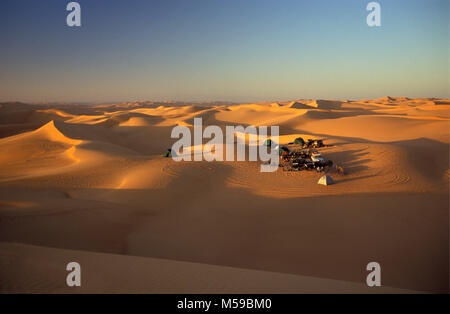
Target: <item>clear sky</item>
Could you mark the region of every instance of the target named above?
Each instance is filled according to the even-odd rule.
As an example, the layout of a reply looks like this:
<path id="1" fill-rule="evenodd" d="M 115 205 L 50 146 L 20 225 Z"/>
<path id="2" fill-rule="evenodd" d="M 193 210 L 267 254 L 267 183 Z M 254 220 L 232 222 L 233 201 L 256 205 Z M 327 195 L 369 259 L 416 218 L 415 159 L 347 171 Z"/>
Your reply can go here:
<path id="1" fill-rule="evenodd" d="M 0 101 L 13 100 L 33 102 L 98 102 L 148 100 L 179 100 L 192 101 L 215 100 L 243 101 L 286 100 L 298 98 L 322 98 L 355 99 L 386 96 L 431 97 L 449 97 L 449 0 L 380 0 L 382 12 L 382 27 L 370 28 L 366 23 L 368 0 L 79 0 L 82 12 L 82 26 L 71 28 L 66 25 L 66 0 L 0 0 Z"/>

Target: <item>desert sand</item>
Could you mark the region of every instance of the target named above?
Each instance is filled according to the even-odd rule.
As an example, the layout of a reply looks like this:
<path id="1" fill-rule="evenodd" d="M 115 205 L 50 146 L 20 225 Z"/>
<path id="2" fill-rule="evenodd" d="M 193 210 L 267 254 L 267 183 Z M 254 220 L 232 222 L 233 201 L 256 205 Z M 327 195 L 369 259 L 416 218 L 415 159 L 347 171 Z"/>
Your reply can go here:
<path id="1" fill-rule="evenodd" d="M 449 115 L 450 103 L 448 99 L 410 99 L 406 97 L 384 97 L 372 100 L 299 100 L 246 104 L 209 103 L 204 104 L 141 102 L 105 105 L 76 105 L 0 103 L 0 292 L 38 292 L 229 293 L 388 292 L 449 292 Z M 288 172 L 260 173 L 258 162 L 176 162 L 161 155 L 176 141 L 169 136 L 175 125 L 192 126 L 194 117 L 203 117 L 203 125 L 280 126 L 280 143 L 288 143 L 299 137 L 323 140 L 331 146 L 321 149 L 322 154 L 344 168 L 346 174 L 330 173 L 336 185 L 323 186 L 316 184 L 321 175 L 315 172 Z M 79 261 L 82 267 L 82 288 L 68 288 L 65 281 L 65 265 L 71 261 Z M 373 261 L 380 263 L 382 270 L 382 288 L 369 288 L 365 285 L 367 264 Z"/>

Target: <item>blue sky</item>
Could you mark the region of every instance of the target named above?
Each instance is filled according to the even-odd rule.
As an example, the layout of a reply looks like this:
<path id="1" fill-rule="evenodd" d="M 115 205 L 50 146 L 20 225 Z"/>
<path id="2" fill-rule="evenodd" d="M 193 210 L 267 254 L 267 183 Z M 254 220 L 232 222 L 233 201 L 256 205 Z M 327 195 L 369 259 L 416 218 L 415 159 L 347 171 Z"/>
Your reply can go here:
<path id="1" fill-rule="evenodd" d="M 417 97 L 449 97 L 449 0 L 380 0 L 382 12 L 382 27 L 370 28 L 366 23 L 368 0 L 163 0 L 158 1 L 140 0 L 80 0 L 82 15 L 82 27 L 72 29 L 66 25 L 66 5 L 71 1 L 57 0 L 1 0 L 0 5 L 0 100 L 15 100 L 35 102 L 99 102 L 145 100 L 181 100 L 192 101 L 215 100 L 245 101 L 284 100 L 299 98 L 331 98 L 346 99 L 373 98 L 387 95 Z"/>

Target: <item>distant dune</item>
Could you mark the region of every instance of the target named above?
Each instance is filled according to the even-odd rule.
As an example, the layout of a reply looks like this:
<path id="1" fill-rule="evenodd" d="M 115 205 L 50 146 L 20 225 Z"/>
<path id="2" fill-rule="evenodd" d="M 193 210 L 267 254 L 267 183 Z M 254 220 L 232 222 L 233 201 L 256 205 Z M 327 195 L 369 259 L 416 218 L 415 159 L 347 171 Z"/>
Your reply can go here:
<path id="1" fill-rule="evenodd" d="M 238 293 L 281 292 L 448 292 L 449 264 L 449 119 L 450 101 L 446 99 L 385 97 L 355 101 L 298 99 L 293 101 L 238 104 L 226 103 L 138 102 L 98 105 L 73 105 L 0 103 L 0 292 L 73 292 L 64 285 L 65 262 L 72 258 L 90 266 L 84 276 L 89 283 L 77 292 L 159 292 L 173 293 L 234 292 Z M 324 140 L 329 146 L 321 149 L 321 154 L 346 170 L 344 175 L 333 170 L 328 173 L 337 184 L 323 187 L 316 183 L 322 174 L 314 172 L 287 172 L 261 173 L 257 162 L 176 162 L 161 155 L 176 141 L 171 136 L 172 127 L 179 125 L 192 126 L 195 117 L 202 117 L 204 126 L 216 125 L 224 129 L 228 125 L 280 126 L 280 144 L 288 144 L 298 137 Z M 371 290 L 365 287 L 366 264 L 377 260 L 382 266 L 383 289 Z M 141 273 L 152 279 L 144 281 Z"/>
<path id="2" fill-rule="evenodd" d="M 297 109 L 309 109 L 313 108 L 320 109 L 324 109 L 328 110 L 333 109 L 339 109 L 342 103 L 341 101 L 325 100 L 308 100 L 306 101 L 302 101 L 300 102 L 296 101 L 289 103 L 289 107 Z"/>

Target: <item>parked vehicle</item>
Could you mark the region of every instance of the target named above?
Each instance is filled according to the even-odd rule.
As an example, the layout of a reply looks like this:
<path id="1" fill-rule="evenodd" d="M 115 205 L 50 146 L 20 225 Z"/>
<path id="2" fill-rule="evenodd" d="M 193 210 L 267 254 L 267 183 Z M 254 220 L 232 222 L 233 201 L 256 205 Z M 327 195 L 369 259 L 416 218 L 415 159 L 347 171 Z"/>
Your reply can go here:
<path id="1" fill-rule="evenodd" d="M 303 146 L 303 148 L 318 148 L 325 147 L 323 140 L 318 140 L 308 139 L 308 143 L 307 141 Z"/>
<path id="2" fill-rule="evenodd" d="M 319 172 L 321 172 L 325 170 L 327 170 L 333 166 L 333 162 L 330 160 L 325 160 L 321 155 L 320 157 L 316 155 L 314 158 L 300 158 L 302 157 L 295 158 L 288 162 L 285 168 L 289 171 L 298 171 L 309 170 L 307 171 L 315 170 Z"/>

